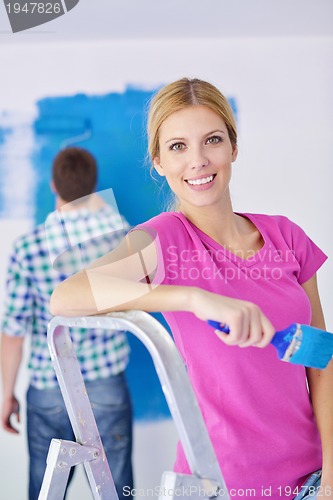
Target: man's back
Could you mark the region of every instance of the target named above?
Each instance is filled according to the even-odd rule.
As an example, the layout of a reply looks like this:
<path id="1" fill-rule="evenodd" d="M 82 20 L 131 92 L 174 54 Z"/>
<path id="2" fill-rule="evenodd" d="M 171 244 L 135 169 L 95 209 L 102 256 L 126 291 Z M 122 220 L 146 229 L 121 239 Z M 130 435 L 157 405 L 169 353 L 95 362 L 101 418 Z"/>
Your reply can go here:
<path id="1" fill-rule="evenodd" d="M 40 389 L 53 387 L 57 384 L 48 349 L 46 337 L 47 325 L 52 316 L 49 311 L 49 298 L 56 285 L 91 262 L 113 249 L 119 242 L 129 225 L 105 203 L 100 209 L 94 211 L 83 208 L 75 210 L 53 212 L 47 219 L 46 223 L 38 226 L 29 233 L 16 240 L 8 269 L 7 284 L 7 293 L 2 331 L 10 336 L 24 336 L 31 333 L 31 351 L 29 365 L 32 385 Z M 123 332 L 112 333 L 102 330 L 71 329 L 71 333 L 83 375 L 86 380 L 93 380 L 114 375 L 123 371 L 128 361 L 129 348 Z"/>

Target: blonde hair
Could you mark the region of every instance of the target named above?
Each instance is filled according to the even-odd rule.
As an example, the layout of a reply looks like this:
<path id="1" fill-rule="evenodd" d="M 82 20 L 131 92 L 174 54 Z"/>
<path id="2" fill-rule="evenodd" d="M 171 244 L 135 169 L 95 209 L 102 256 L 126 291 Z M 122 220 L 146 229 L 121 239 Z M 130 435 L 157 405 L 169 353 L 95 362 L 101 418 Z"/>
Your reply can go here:
<path id="1" fill-rule="evenodd" d="M 220 116 L 221 116 L 227 128 L 229 137 L 233 146 L 237 146 L 237 133 L 235 119 L 231 108 L 227 100 L 221 92 L 213 85 L 205 81 L 198 79 L 194 79 L 182 78 L 165 86 L 152 98 L 148 115 L 148 122 L 147 126 L 148 138 L 148 150 L 151 160 L 159 156 L 159 131 L 162 124 L 171 114 L 184 108 L 189 106 L 202 105 L 209 108 Z"/>

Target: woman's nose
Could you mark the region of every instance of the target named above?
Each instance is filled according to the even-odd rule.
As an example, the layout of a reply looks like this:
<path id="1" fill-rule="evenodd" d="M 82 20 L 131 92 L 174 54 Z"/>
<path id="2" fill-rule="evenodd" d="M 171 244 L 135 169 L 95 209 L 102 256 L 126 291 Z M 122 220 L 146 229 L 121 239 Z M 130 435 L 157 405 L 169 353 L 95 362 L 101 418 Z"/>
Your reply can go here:
<path id="1" fill-rule="evenodd" d="M 208 165 L 208 160 L 201 149 L 196 149 L 192 151 L 192 154 L 190 160 L 190 167 L 193 169 L 197 169 L 199 170 L 204 167 Z"/>

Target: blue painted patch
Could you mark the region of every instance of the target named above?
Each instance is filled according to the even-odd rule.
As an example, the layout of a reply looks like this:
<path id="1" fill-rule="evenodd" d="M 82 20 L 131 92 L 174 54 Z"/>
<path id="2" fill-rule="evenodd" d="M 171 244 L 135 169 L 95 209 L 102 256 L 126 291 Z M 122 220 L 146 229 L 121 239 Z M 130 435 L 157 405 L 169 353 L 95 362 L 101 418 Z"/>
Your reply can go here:
<path id="1" fill-rule="evenodd" d="M 38 115 L 34 123 L 36 146 L 36 154 L 32 160 L 37 173 L 38 183 L 35 202 L 37 223 L 44 221 L 48 212 L 53 210 L 54 199 L 49 187 L 52 160 L 61 147 L 69 145 L 87 148 L 97 159 L 99 170 L 98 190 L 112 188 L 120 211 L 133 226 L 156 215 L 166 207 L 162 200 L 167 200 L 169 191 L 151 179 L 149 168 L 145 163 L 147 147 L 144 111 L 153 92 L 128 87 L 124 93 L 112 93 L 100 96 L 89 96 L 81 94 L 70 97 L 45 98 L 37 103 Z M 147 350 L 133 335 L 128 334 L 131 351 L 131 360 L 127 370 L 127 374 L 133 402 L 135 419 L 140 420 L 152 420 L 169 417 L 169 412 L 153 363 Z M 155 316 L 166 325 L 161 315 Z"/>
<path id="2" fill-rule="evenodd" d="M 36 222 L 43 221 L 47 212 L 53 209 L 53 198 L 48 187 L 50 176 L 52 159 L 61 147 L 68 144 L 88 148 L 97 158 L 99 170 L 98 190 L 113 188 L 120 212 L 124 214 L 133 226 L 155 215 L 162 209 L 161 197 L 157 195 L 160 189 L 151 179 L 148 166 L 144 164 L 147 147 L 144 110 L 153 92 L 129 88 L 123 94 L 115 93 L 99 96 L 89 96 L 81 94 L 70 97 L 45 98 L 37 103 L 38 115 L 34 125 L 38 153 L 34 158 L 34 165 L 38 173 L 37 202 Z M 162 197 L 167 196 L 165 189 Z"/>

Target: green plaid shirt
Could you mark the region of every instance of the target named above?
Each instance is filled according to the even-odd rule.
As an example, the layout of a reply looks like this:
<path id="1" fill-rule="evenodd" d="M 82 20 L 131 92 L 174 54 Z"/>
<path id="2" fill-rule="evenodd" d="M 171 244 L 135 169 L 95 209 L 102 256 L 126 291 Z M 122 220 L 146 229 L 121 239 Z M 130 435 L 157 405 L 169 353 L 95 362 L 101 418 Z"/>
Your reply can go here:
<path id="1" fill-rule="evenodd" d="M 86 209 L 54 212 L 47 218 L 46 223 L 38 226 L 28 234 L 21 237 L 15 242 L 7 273 L 6 294 L 2 332 L 10 336 L 22 336 L 31 335 L 31 345 L 29 365 L 31 384 L 39 389 L 55 387 L 57 383 L 49 352 L 46 335 L 48 323 L 52 317 L 49 311 L 50 296 L 56 285 L 87 264 L 112 250 L 119 242 L 129 228 L 127 222 L 114 212 L 108 204 L 95 212 L 91 212 Z M 128 363 L 129 348 L 125 332 L 111 332 L 100 329 L 93 330 L 73 328 L 71 334 L 84 379 L 89 380 L 108 377 L 122 372 Z"/>

